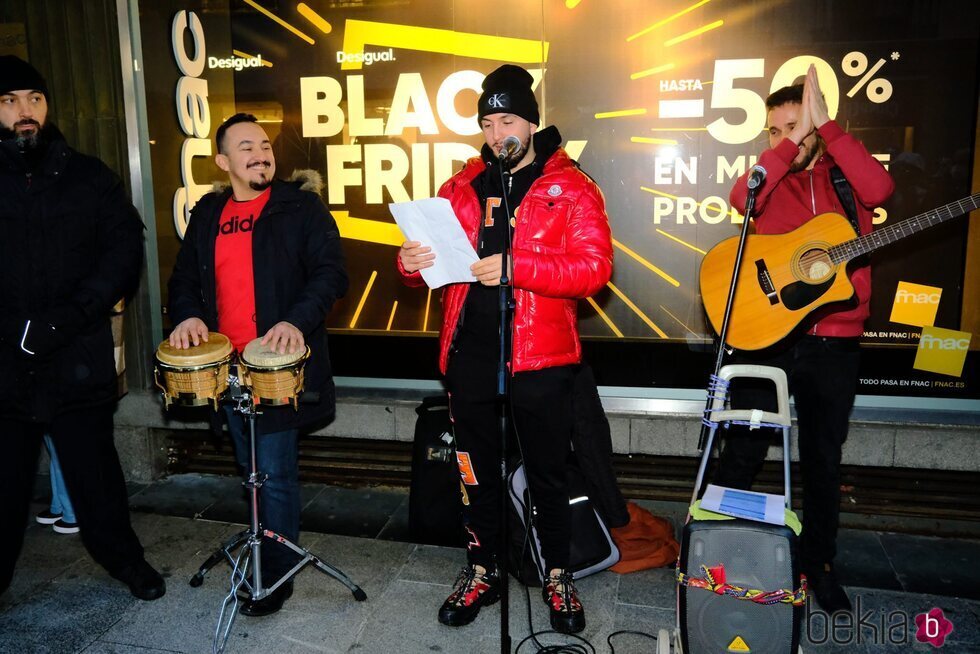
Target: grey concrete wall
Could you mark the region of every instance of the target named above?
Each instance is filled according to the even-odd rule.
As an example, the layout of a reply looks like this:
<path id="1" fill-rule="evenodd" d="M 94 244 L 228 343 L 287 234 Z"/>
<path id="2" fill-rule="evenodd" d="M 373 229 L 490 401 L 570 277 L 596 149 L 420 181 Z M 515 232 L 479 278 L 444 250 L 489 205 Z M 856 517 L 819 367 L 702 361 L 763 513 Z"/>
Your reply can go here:
<path id="1" fill-rule="evenodd" d="M 843 450 L 843 462 L 848 465 L 919 468 L 945 470 L 980 471 L 980 457 L 974 455 L 980 445 L 980 428 L 973 426 L 860 421 L 852 420 L 849 438 Z M 116 415 L 116 442 L 128 480 L 144 481 L 160 477 L 165 470 L 167 453 L 164 444 L 151 428 L 180 429 L 208 429 L 206 409 L 184 410 L 189 419 L 175 419 L 165 414 L 157 394 L 131 393 L 122 400 Z M 608 416 L 612 434 L 613 448 L 615 453 L 681 456 L 696 456 L 700 424 L 699 414 L 610 412 Z M 337 418 L 331 425 L 315 433 L 327 436 L 391 440 L 410 442 L 414 433 L 416 400 L 341 399 L 338 403 Z M 779 447 L 773 446 L 769 457 L 776 460 L 781 456 Z M 793 438 L 791 456 L 793 460 L 798 460 L 798 450 Z"/>

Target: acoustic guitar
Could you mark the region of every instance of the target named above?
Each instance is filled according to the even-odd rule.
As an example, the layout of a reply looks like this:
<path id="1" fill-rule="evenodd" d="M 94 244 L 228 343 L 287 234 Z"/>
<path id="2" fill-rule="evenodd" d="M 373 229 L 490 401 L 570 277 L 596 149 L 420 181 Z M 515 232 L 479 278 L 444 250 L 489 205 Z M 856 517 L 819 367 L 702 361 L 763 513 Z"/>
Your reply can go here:
<path id="1" fill-rule="evenodd" d="M 779 235 L 751 235 L 747 238 L 726 340 L 730 346 L 740 350 L 757 350 L 776 343 L 796 328 L 807 315 L 826 304 L 850 299 L 855 292 L 846 272 L 846 264 L 854 258 L 980 207 L 980 192 L 961 200 L 858 237 L 848 219 L 834 212 L 818 215 L 794 231 Z M 700 267 L 700 288 L 705 309 L 712 327 L 720 333 L 737 250 L 738 236 L 717 243 L 705 256 Z"/>

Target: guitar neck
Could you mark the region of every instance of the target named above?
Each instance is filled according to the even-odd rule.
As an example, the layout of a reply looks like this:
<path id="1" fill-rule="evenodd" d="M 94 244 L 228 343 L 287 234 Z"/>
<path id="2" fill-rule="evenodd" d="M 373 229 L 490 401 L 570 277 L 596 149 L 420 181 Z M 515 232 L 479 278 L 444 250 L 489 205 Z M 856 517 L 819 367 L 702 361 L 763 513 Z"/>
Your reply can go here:
<path id="1" fill-rule="evenodd" d="M 871 252 L 876 249 L 974 210 L 980 208 L 980 192 L 963 199 L 910 218 L 871 233 L 829 248 L 828 252 L 834 263 L 840 263 Z"/>

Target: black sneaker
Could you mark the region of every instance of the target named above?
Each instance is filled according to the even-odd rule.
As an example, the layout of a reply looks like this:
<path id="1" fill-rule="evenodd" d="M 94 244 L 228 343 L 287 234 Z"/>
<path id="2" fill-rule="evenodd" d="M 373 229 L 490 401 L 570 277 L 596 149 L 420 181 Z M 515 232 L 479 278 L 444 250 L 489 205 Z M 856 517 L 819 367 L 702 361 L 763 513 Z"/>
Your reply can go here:
<path id="1" fill-rule="evenodd" d="M 829 565 L 825 565 L 812 570 L 808 575 L 808 591 L 811 596 L 827 614 L 831 615 L 838 611 L 852 611 L 851 602 L 837 579 L 833 568 Z"/>
<path id="2" fill-rule="evenodd" d="M 238 611 L 243 615 L 250 617 L 258 617 L 270 615 L 279 611 L 283 606 L 286 600 L 290 598 L 293 592 L 293 582 L 289 581 L 284 583 L 273 592 L 259 600 L 246 600 Z"/>
<path id="3" fill-rule="evenodd" d="M 481 607 L 491 605 L 499 600 L 499 588 L 500 580 L 496 570 L 488 571 L 481 566 L 470 564 L 461 570 L 455 582 L 453 591 L 440 608 L 438 616 L 439 623 L 449 626 L 462 626 L 468 624 L 474 620 L 478 614 Z"/>
<path id="4" fill-rule="evenodd" d="M 74 522 L 68 522 L 60 518 L 52 524 L 53 530 L 58 533 L 65 534 L 74 534 L 80 531 L 78 524 Z"/>
<path id="5" fill-rule="evenodd" d="M 51 525 L 58 521 L 62 518 L 62 514 L 57 514 L 53 513 L 49 510 L 45 510 L 35 515 L 36 522 L 43 525 Z"/>
<path id="6" fill-rule="evenodd" d="M 585 620 L 584 609 L 578 597 L 571 573 L 560 569 L 556 574 L 549 575 L 544 584 L 542 591 L 544 601 L 549 606 L 550 621 L 552 628 L 561 633 L 571 634 L 581 632 L 585 627 Z"/>

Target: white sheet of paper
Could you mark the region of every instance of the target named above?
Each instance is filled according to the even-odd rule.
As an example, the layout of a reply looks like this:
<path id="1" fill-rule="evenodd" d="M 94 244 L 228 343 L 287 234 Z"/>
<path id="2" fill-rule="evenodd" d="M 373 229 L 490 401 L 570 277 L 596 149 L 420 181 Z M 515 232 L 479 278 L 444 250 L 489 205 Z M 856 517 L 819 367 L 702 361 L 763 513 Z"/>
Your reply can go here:
<path id="1" fill-rule="evenodd" d="M 785 508 L 783 496 L 735 489 L 709 484 L 706 489 L 700 504 L 702 509 L 726 515 L 777 525 L 785 525 Z"/>
<path id="2" fill-rule="evenodd" d="M 436 255 L 433 266 L 419 271 L 429 288 L 438 288 L 446 284 L 477 281 L 469 267 L 479 259 L 456 216 L 449 201 L 444 198 L 428 198 L 414 201 L 388 204 L 396 223 L 409 240 L 416 241 L 432 248 L 432 252 Z"/>

